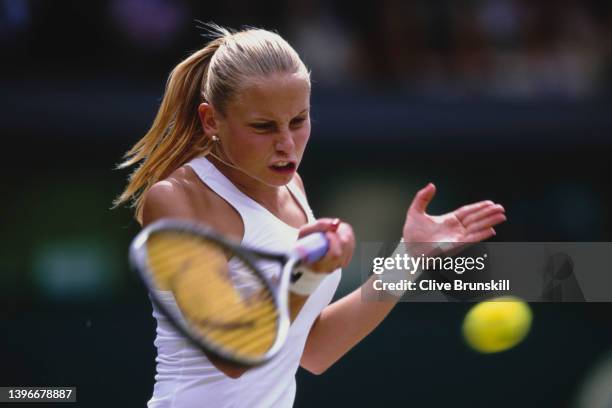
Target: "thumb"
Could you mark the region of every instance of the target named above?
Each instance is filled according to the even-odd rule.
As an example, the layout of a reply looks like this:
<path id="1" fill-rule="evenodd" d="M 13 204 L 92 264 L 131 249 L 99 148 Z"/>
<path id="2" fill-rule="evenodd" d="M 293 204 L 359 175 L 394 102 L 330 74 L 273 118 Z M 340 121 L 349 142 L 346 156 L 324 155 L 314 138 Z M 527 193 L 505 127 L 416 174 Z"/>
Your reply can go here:
<path id="1" fill-rule="evenodd" d="M 321 218 L 312 223 L 305 225 L 300 228 L 298 238 L 301 238 L 305 236 L 316 232 L 320 232 L 335 231 L 340 223 L 340 220 L 336 218 Z"/>
<path id="2" fill-rule="evenodd" d="M 436 192 L 436 188 L 434 184 L 430 182 L 427 186 L 418 191 L 409 208 L 409 212 L 425 213 L 427 207 L 432 200 Z"/>

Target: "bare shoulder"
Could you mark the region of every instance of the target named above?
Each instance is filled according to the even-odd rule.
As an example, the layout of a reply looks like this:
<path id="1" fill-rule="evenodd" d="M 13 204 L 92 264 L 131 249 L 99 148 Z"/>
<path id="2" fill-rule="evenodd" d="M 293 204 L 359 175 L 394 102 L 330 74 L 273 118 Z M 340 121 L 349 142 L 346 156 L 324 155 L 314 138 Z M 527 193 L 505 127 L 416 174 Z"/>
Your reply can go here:
<path id="1" fill-rule="evenodd" d="M 306 194 L 304 184 L 302 179 L 300 175 L 296 172 L 294 176 L 295 183 L 302 192 L 305 196 Z"/>
<path id="2" fill-rule="evenodd" d="M 143 226 L 162 218 L 180 218 L 193 219 L 195 216 L 193 202 L 196 194 L 202 196 L 202 192 L 195 193 L 194 188 L 194 181 L 192 176 L 187 168 L 181 167 L 175 171 L 165 179 L 154 184 L 145 194 L 143 208 Z M 204 197 L 199 197 L 201 201 L 207 201 L 201 199 Z"/>
<path id="3" fill-rule="evenodd" d="M 143 209 L 143 226 L 162 218 L 180 218 L 203 223 L 232 238 L 239 240 L 244 236 L 244 225 L 238 212 L 227 202 L 206 185 L 189 166 L 182 166 L 165 179 L 154 184 L 146 193 Z"/>

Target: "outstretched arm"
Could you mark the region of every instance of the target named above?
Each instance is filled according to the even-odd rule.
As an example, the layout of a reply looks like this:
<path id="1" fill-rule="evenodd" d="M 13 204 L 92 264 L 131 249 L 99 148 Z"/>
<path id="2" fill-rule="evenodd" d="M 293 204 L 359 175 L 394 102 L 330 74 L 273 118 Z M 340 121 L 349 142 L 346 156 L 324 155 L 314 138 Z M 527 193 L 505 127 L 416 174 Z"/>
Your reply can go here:
<path id="1" fill-rule="evenodd" d="M 315 374 L 321 374 L 379 325 L 395 305 L 399 297 L 390 302 L 362 302 L 362 296 L 374 295 L 371 282 L 368 281 L 360 288 L 341 299 L 329 305 L 323 310 L 311 329 L 301 361 L 301 366 Z M 408 243 L 435 242 L 453 243 L 457 245 L 482 241 L 495 235 L 494 227 L 506 220 L 503 207 L 488 200 L 466 205 L 444 215 L 433 216 L 426 213 L 427 207 L 435 195 L 436 190 L 434 185 L 430 183 L 418 192 L 408 210 L 403 230 L 403 240 Z"/>

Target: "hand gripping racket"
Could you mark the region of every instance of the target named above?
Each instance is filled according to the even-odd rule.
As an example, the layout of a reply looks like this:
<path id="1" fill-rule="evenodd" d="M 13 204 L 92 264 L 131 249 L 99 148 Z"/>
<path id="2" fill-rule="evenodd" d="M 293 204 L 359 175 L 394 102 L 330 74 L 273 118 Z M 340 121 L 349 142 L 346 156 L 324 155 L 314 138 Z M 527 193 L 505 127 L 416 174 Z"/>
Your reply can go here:
<path id="1" fill-rule="evenodd" d="M 285 341 L 290 323 L 288 303 L 288 291 L 294 268 L 301 263 L 311 263 L 323 257 L 328 250 L 329 242 L 323 233 L 316 233 L 300 239 L 292 249 L 285 253 L 273 253 L 242 246 L 225 238 L 211 228 L 189 221 L 170 219 L 162 219 L 144 228 L 133 240 L 130 249 L 130 263 L 138 272 L 149 291 L 152 300 L 158 308 L 178 330 L 203 350 L 233 363 L 249 366 L 262 364 L 278 353 Z M 167 297 L 170 290 L 178 308 L 172 307 L 162 301 L 161 296 Z"/>

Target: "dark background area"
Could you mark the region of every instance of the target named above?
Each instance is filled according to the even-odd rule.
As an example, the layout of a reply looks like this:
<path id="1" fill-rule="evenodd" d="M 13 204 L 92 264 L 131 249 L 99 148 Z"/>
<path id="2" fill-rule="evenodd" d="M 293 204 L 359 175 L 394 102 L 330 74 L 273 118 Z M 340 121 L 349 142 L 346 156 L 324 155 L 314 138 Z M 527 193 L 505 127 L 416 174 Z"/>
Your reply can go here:
<path id="1" fill-rule="evenodd" d="M 237 28 L 247 25 L 277 30 L 298 50 L 312 71 L 312 138 L 300 170 L 315 214 L 339 216 L 353 224 L 359 242 L 391 240 L 399 237 L 406 209 L 417 189 L 433 180 L 439 191 L 429 211 L 440 214 L 474 200 L 491 199 L 504 204 L 509 221 L 498 228 L 497 241 L 610 241 L 612 195 L 609 187 L 612 117 L 612 5 L 602 1 L 363 1 L 219 2 L 148 0 L 88 1 L 1 0 L 0 5 L 0 122 L 3 135 L 3 202 L 1 216 L 0 288 L 0 385 L 77 385 L 79 407 L 144 406 L 152 392 L 155 350 L 153 344 L 155 325 L 146 293 L 127 266 L 127 246 L 138 230 L 128 208 L 110 210 L 112 200 L 123 190 L 128 172 L 113 170 L 125 151 L 145 133 L 155 115 L 168 73 L 181 59 L 205 44 L 194 18 Z M 590 375 L 612 349 L 610 304 L 532 304 L 535 324 L 525 342 L 507 352 L 484 356 L 471 351 L 461 339 L 460 324 L 470 304 L 399 304 L 379 328 L 321 377 L 299 371 L 296 407 L 329 406 L 409 406 L 584 407 L 601 406 L 580 397 Z M 346 269 L 338 297 L 359 286 L 359 270 Z M 601 273 L 611 273 L 609 265 L 602 265 Z"/>

